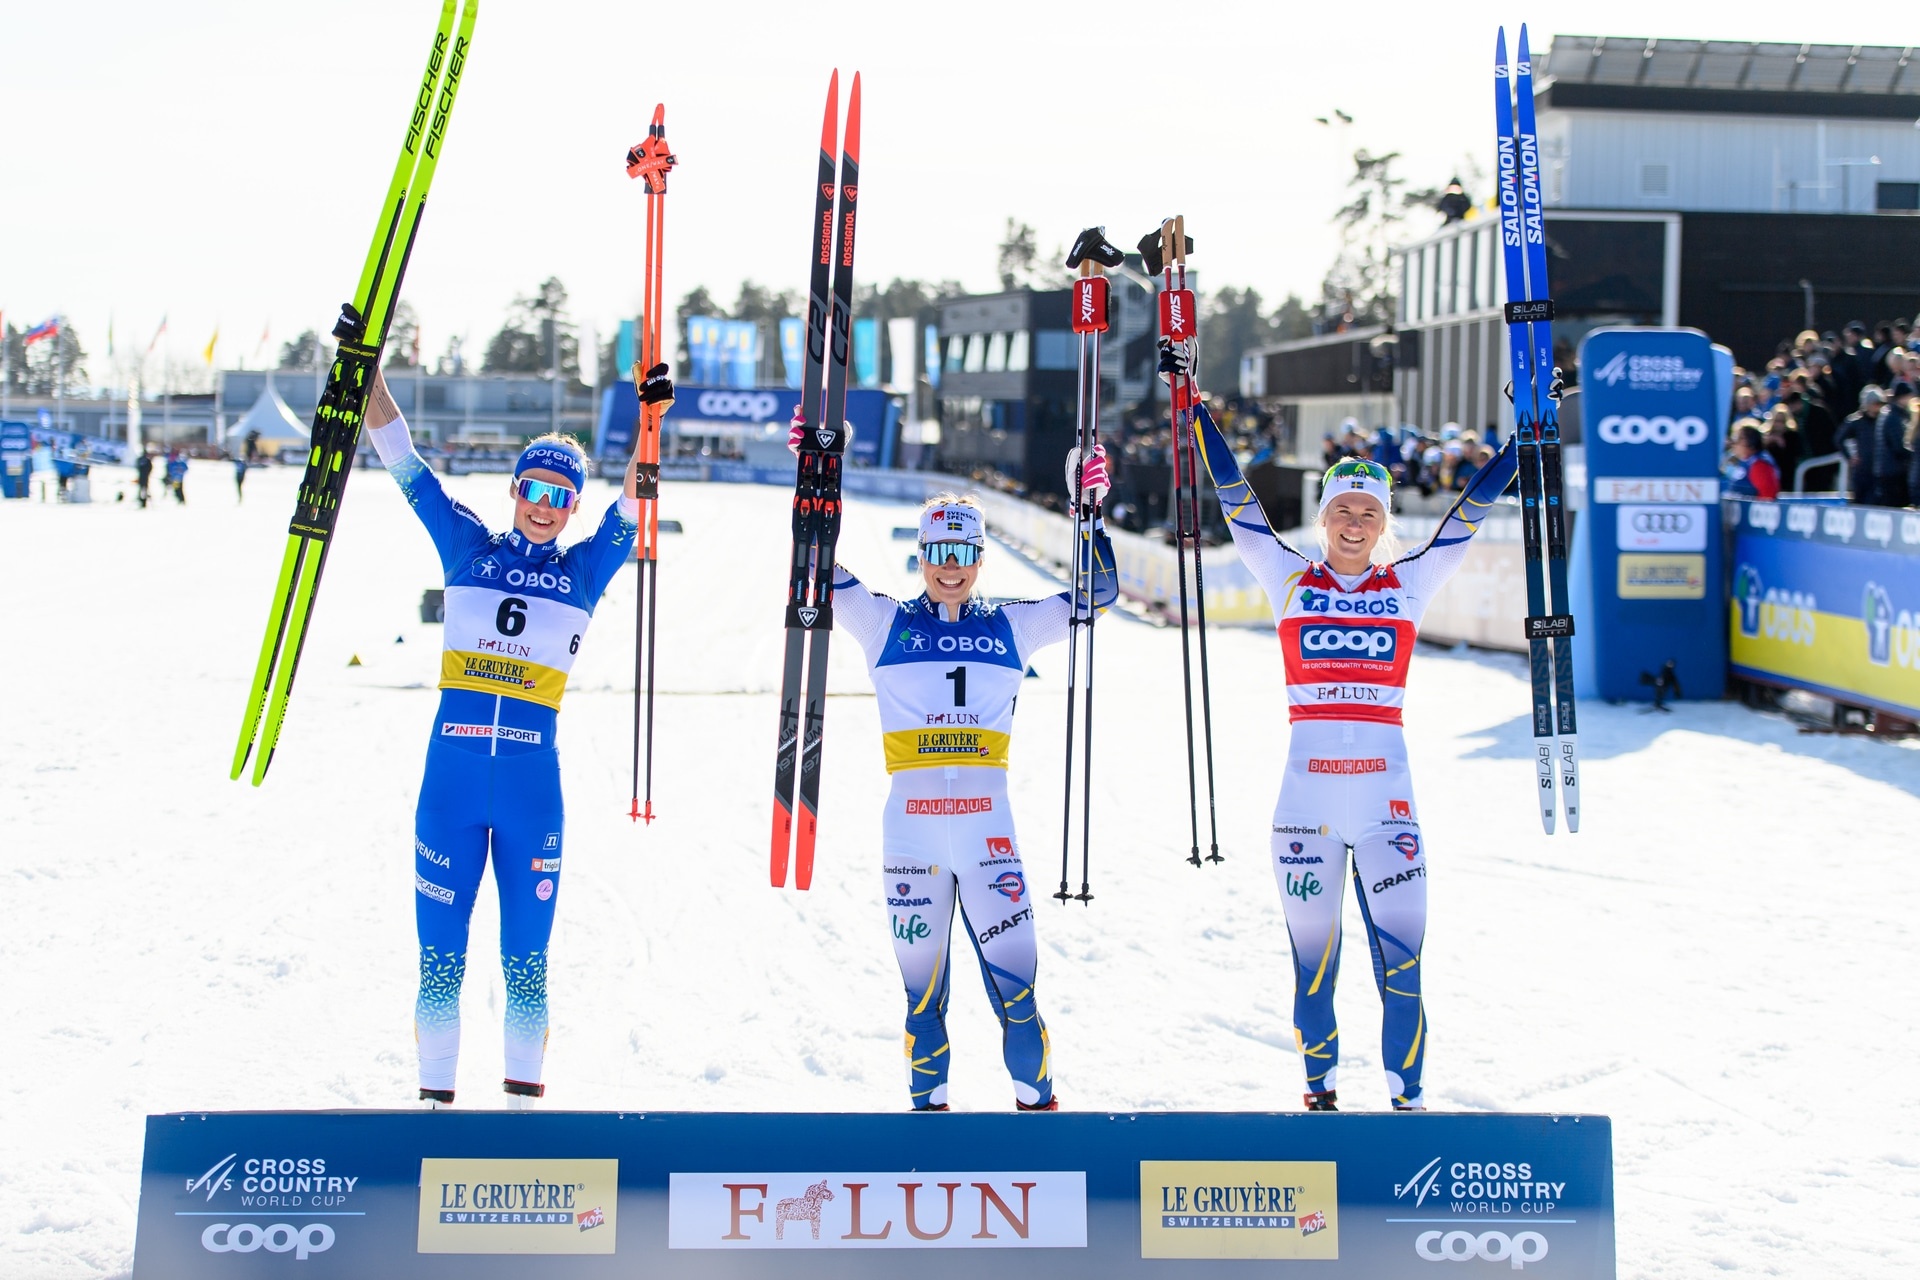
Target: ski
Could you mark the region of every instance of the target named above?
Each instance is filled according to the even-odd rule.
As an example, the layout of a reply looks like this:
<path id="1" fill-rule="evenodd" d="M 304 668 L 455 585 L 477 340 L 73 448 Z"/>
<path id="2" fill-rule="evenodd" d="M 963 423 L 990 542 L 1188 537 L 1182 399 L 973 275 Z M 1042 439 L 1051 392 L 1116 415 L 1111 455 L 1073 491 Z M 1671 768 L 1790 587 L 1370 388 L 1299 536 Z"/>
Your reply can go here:
<path id="1" fill-rule="evenodd" d="M 1567 609 L 1564 519 L 1551 332 L 1553 307 L 1548 286 L 1527 34 L 1522 27 L 1518 62 L 1509 69 L 1504 29 L 1497 36 L 1495 80 L 1499 186 L 1512 386 L 1528 607 L 1526 634 L 1528 641 L 1535 759 L 1542 826 L 1547 835 L 1555 832 L 1558 810 L 1564 805 L 1570 832 L 1578 829 L 1578 791 L 1571 664 L 1573 620 Z"/>
<path id="2" fill-rule="evenodd" d="M 639 404 L 636 435 L 636 494 L 640 507 L 636 541 L 636 574 L 635 720 L 631 819 L 651 823 L 655 817 L 651 800 L 657 607 L 661 409 L 644 401 Z M 643 325 L 640 356 L 632 371 L 637 394 L 645 388 L 649 371 L 661 362 L 660 323 L 664 248 L 664 202 L 668 174 L 677 162 L 665 141 L 664 104 L 657 104 L 645 140 L 629 149 L 626 159 L 627 175 L 645 181 L 647 200 Z M 643 741 L 645 766 L 644 798 L 641 781 Z"/>
<path id="3" fill-rule="evenodd" d="M 1536 371 L 1535 405 L 1538 416 L 1542 478 L 1541 513 L 1545 521 L 1549 616 L 1546 624 L 1554 669 L 1555 735 L 1562 810 L 1570 834 L 1580 830 L 1576 705 L 1574 691 L 1572 649 L 1574 626 L 1569 590 L 1561 446 L 1558 421 L 1560 370 L 1554 365 L 1551 314 L 1532 324 Z M 1530 297 L 1550 301 L 1543 212 L 1544 208 L 1528 30 L 1523 23 L 1519 35 L 1516 88 L 1519 176 L 1526 232 L 1525 241 Z"/>
<path id="4" fill-rule="evenodd" d="M 431 50 L 359 282 L 332 330 L 339 344 L 311 428 L 311 445 L 229 775 L 237 781 L 252 756 L 252 785 L 263 782 L 277 745 L 344 490 L 351 473 L 372 380 L 376 372 L 469 52 L 479 0 L 467 0 L 456 25 L 457 0 L 444 0 Z"/>
<path id="5" fill-rule="evenodd" d="M 817 833 L 827 671 L 832 618 L 833 560 L 841 519 L 841 474 L 845 445 L 844 416 L 851 332 L 852 280 L 857 215 L 861 82 L 856 71 L 850 90 L 844 136 L 837 168 L 833 148 L 839 134 L 837 69 L 830 80 L 823 121 L 815 202 L 806 353 L 800 410 L 802 431 L 796 475 L 791 556 L 770 855 L 771 886 L 785 887 L 790 858 L 796 889 L 810 888 Z"/>

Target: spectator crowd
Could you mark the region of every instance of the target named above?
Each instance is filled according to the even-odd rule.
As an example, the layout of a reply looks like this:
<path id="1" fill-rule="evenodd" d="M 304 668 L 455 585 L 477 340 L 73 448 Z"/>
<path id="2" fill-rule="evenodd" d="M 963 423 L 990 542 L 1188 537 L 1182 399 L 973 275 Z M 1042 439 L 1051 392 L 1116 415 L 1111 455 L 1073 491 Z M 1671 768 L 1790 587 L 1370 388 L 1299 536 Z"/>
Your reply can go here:
<path id="1" fill-rule="evenodd" d="M 1784 491 L 1831 492 L 1843 485 L 1851 502 L 1884 507 L 1920 506 L 1920 414 L 1915 411 L 1920 388 L 1920 333 L 1904 317 L 1881 324 L 1870 334 L 1866 325 L 1856 320 L 1837 333 L 1806 330 L 1782 345 L 1760 374 L 1736 368 L 1725 472 L 1729 494 L 1770 499 Z"/>

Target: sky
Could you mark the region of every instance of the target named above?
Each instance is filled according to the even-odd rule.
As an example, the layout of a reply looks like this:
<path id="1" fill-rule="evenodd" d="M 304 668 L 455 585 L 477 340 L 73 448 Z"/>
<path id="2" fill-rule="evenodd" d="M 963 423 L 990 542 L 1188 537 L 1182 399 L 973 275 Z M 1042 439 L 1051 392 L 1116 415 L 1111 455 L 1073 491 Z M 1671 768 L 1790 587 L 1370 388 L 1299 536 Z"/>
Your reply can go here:
<path id="1" fill-rule="evenodd" d="M 476 349 L 499 327 L 511 299 L 556 274 L 571 292 L 575 317 L 605 335 L 642 300 L 645 197 L 622 163 L 660 101 L 679 163 L 667 199 L 665 294 L 675 300 L 697 284 L 730 302 L 742 279 L 804 290 L 818 124 L 830 70 L 863 71 L 864 113 L 857 277 L 956 279 L 972 289 L 996 289 L 995 251 L 1009 216 L 1032 224 L 1049 256 L 1094 222 L 1127 246 L 1166 215 L 1184 213 L 1201 282 L 1313 297 L 1338 245 L 1331 223 L 1357 148 L 1401 151 L 1413 183 L 1441 183 L 1490 150 L 1489 64 L 1495 27 L 1530 15 L 1487 3 L 1297 6 L 1271 3 L 936 5 L 483 0 L 471 58 L 403 295 L 418 311 L 429 356 L 460 334 Z M 191 365 L 217 328 L 220 365 L 259 364 L 302 328 L 327 329 L 357 277 L 439 7 L 431 0 L 181 0 L 63 5 L 0 0 L 0 117 L 9 121 L 0 198 L 0 312 L 19 325 L 66 313 L 104 381 L 108 321 L 123 359 L 169 320 L 159 355 Z M 1894 44 L 1913 39 L 1895 9 L 1751 3 L 1731 11 L 1629 0 L 1540 13 L 1539 45 L 1552 33 Z M 1320 125 L 1337 107 L 1353 124 Z"/>

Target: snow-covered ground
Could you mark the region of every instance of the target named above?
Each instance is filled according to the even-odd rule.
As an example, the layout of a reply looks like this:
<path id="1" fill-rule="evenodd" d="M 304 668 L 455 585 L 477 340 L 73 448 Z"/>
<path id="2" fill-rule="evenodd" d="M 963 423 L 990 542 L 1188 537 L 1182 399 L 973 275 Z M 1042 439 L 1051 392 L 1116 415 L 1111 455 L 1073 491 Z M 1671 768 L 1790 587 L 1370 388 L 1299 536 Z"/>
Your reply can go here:
<path id="1" fill-rule="evenodd" d="M 236 507 L 227 467 L 198 464 L 184 506 L 0 504 L 7 584 L 0 591 L 0 957 L 7 1068 L 0 1077 L 0 1275 L 31 1278 L 124 1275 L 130 1267 L 144 1114 L 169 1110 L 406 1106 L 414 1093 L 411 815 L 433 708 L 439 629 L 418 623 L 419 591 L 438 582 L 429 543 L 384 475 L 355 477 L 279 755 L 262 790 L 227 781 L 228 765 L 297 475 L 256 471 Z M 1615 1118 L 1620 1274 L 1905 1277 L 1920 1269 L 1920 1123 L 1910 1071 L 1917 1031 L 1907 972 L 1919 917 L 1920 754 L 1910 746 L 1800 735 L 1784 720 L 1717 703 L 1651 716 L 1634 707 L 1582 706 L 1586 830 L 1545 839 L 1533 811 L 1523 664 L 1508 656 L 1426 650 L 1414 665 L 1407 728 L 1433 866 L 1427 954 L 1429 1099 L 1435 1108 L 1599 1112 Z M 556 1108 L 835 1110 L 903 1107 L 899 990 L 877 857 L 882 774 L 873 702 L 853 644 L 835 645 L 818 873 L 809 894 L 767 888 L 764 850 L 789 496 L 770 488 L 674 485 L 665 508 L 688 532 L 664 539 L 654 827 L 629 822 L 633 574 L 616 582 L 584 647 L 564 713 L 569 865 L 553 950 L 550 1097 Z M 1299 1102 L 1286 937 L 1265 843 L 1287 728 L 1271 633 L 1221 630 L 1212 636 L 1222 867 L 1189 867 L 1177 633 L 1122 619 L 1100 627 L 1093 905 L 1039 903 L 1040 993 L 1065 1106 L 1103 1109 L 1293 1109 Z M 1022 697 L 1011 785 L 1032 882 L 1057 882 L 1065 651 L 1053 649 Z M 491 889 L 482 889 L 468 986 L 462 1104 L 499 1106 L 501 990 Z M 966 977 L 956 979 L 952 1100 L 959 1110 L 1010 1106 L 988 1005 Z M 1382 1108 L 1376 998 L 1350 901 L 1342 1103 Z M 906 589 L 905 508 L 854 501 L 840 558 L 878 584 Z M 986 571 L 994 595 L 1058 589 L 1003 551 Z M 506 519 L 503 479 L 477 476 L 449 486 L 490 519 Z"/>

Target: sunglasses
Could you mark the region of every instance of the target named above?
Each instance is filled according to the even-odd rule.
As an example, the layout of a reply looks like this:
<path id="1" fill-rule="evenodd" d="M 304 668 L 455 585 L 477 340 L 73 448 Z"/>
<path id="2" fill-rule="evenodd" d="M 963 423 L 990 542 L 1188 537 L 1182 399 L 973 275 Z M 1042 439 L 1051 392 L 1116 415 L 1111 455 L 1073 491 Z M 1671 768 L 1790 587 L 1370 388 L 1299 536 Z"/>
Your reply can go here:
<path id="1" fill-rule="evenodd" d="M 981 548 L 969 542 L 935 542 L 922 545 L 921 556 L 923 562 L 938 566 L 946 564 L 951 559 L 960 567 L 968 567 L 976 564 L 980 556 Z"/>
<path id="2" fill-rule="evenodd" d="M 1368 477 L 1390 486 L 1392 479 L 1390 472 L 1380 464 L 1366 459 L 1346 459 L 1337 463 L 1326 472 L 1323 483 L 1330 483 L 1338 479 L 1354 477 Z"/>
<path id="3" fill-rule="evenodd" d="M 527 477 L 517 477 L 514 482 L 514 492 L 520 498 L 536 506 L 544 497 L 554 511 L 571 508 L 578 496 L 577 492 L 570 487 Z"/>

